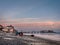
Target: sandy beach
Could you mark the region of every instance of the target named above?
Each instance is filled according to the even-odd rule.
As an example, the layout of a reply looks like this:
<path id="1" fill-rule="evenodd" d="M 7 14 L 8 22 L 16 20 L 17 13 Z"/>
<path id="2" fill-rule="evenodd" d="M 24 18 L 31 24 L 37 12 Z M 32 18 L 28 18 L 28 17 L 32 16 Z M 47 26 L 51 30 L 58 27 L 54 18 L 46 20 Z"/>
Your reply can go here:
<path id="1" fill-rule="evenodd" d="M 55 41 L 47 40 L 42 38 L 34 37 L 27 36 L 24 36 L 20 37 L 0 37 L 0 45 L 60 45 L 60 43 Z"/>
<path id="2" fill-rule="evenodd" d="M 12 40 L 9 38 L 3 38 L 5 39 L 1 38 L 0 39 L 0 45 L 27 45 L 27 44 L 16 38 Z"/>

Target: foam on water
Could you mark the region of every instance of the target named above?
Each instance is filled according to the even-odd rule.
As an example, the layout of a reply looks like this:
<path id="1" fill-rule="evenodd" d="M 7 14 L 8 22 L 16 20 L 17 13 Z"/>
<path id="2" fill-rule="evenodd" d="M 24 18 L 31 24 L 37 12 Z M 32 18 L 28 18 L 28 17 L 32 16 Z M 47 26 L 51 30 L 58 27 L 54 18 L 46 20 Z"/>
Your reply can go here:
<path id="1" fill-rule="evenodd" d="M 37 37 L 38 37 L 51 40 L 60 41 L 60 35 L 58 34 L 49 34 L 45 33 L 47 34 L 32 34 L 35 35 Z M 24 35 L 31 35 L 31 33 L 27 33 Z"/>

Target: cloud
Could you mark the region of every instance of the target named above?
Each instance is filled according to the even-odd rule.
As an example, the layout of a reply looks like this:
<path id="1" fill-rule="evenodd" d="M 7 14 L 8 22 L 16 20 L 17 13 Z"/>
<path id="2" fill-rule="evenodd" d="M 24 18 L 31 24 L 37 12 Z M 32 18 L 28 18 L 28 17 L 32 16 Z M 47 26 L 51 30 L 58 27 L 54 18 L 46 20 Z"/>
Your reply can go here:
<path id="1" fill-rule="evenodd" d="M 0 24 L 6 25 L 10 25 L 10 24 L 20 28 L 24 28 L 22 29 L 27 28 L 31 28 L 44 29 L 60 29 L 60 20 L 59 22 L 49 21 L 40 21 L 40 19 L 38 18 L 21 18 L 17 19 L 13 19 L 1 20 Z"/>
<path id="2" fill-rule="evenodd" d="M 23 18 L 11 19 L 8 17 L 8 19 L 2 20 L 0 21 L 2 22 L 6 21 L 4 22 L 7 23 L 12 24 L 10 23 L 14 24 L 15 22 L 15 24 L 24 23 L 30 23 L 39 22 L 43 22 L 39 20 L 41 19 L 37 18 Z"/>
<path id="3" fill-rule="evenodd" d="M 47 20 L 45 21 L 41 21 L 40 18 L 19 18 L 15 19 L 11 19 L 1 20 L 1 22 L 5 22 L 4 21 L 7 23 L 12 23 L 13 25 L 13 23 L 17 24 L 22 23 L 46 23 L 51 25 L 55 23 L 60 23 L 59 21 L 55 22 L 57 21 L 51 21 Z"/>

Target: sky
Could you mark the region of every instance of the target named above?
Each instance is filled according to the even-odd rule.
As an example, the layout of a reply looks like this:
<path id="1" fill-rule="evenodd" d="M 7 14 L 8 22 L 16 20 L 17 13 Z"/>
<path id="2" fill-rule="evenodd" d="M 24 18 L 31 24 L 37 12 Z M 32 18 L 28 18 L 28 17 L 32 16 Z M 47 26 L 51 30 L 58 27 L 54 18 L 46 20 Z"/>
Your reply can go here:
<path id="1" fill-rule="evenodd" d="M 57 22 L 58 24 L 60 24 L 60 0 L 0 0 L 0 22 L 2 24 L 6 23 L 6 24 L 12 24 L 13 23 L 14 24 L 15 23 L 15 24 L 24 23 L 25 24 L 25 23 L 36 23 L 37 22 L 38 23 L 38 22 L 48 22 L 50 25 L 51 23 L 56 23 Z M 24 23 L 24 22 L 26 22 Z M 50 23 L 50 22 L 52 22 Z"/>

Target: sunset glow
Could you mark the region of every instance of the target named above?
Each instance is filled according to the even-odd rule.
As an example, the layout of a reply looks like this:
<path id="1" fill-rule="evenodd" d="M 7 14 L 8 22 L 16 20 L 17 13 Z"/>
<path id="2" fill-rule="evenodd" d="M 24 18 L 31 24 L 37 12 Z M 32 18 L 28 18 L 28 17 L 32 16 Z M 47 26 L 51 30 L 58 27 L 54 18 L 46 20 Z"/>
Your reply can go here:
<path id="1" fill-rule="evenodd" d="M 60 4 L 59 6 L 60 2 L 59 0 L 58 1 L 56 0 L 23 0 L 25 1 L 19 0 L 12 0 L 14 1 L 10 0 L 1 1 L 3 0 L 1 0 L 0 3 L 0 24 L 5 25 L 3 26 L 12 25 L 18 27 L 25 28 L 29 27 L 27 28 L 36 28 L 34 27 L 39 28 L 45 28 L 43 29 L 47 28 L 45 29 L 50 28 L 48 29 L 52 28 L 56 28 L 60 29 Z"/>

